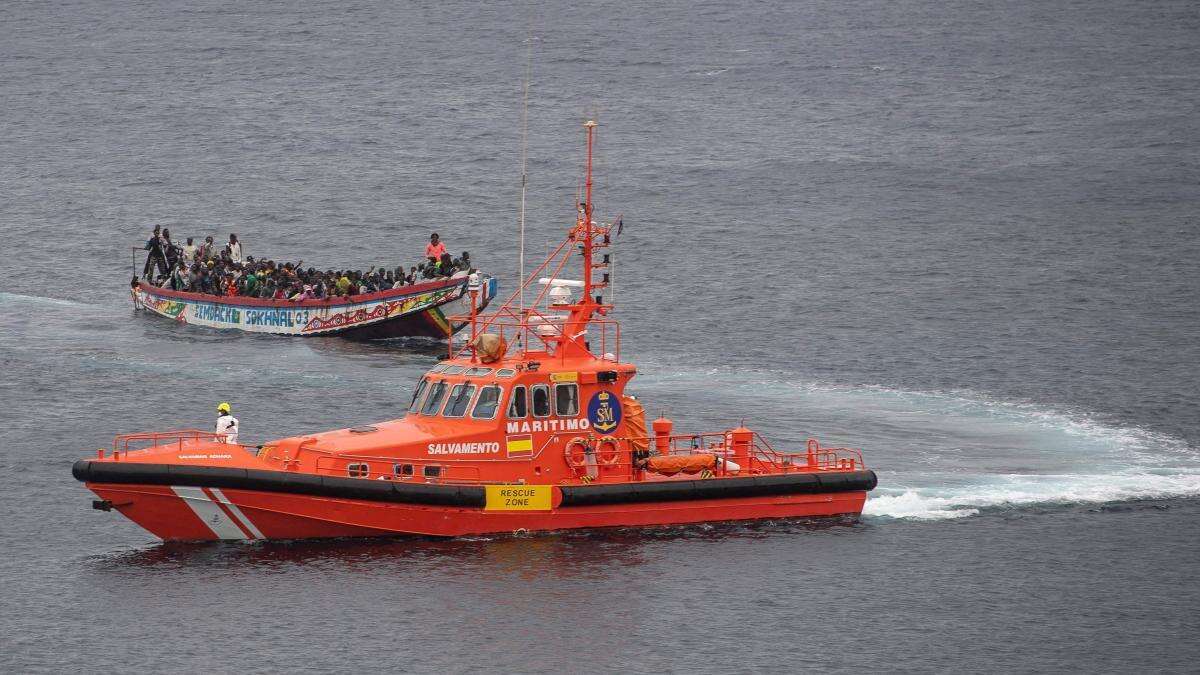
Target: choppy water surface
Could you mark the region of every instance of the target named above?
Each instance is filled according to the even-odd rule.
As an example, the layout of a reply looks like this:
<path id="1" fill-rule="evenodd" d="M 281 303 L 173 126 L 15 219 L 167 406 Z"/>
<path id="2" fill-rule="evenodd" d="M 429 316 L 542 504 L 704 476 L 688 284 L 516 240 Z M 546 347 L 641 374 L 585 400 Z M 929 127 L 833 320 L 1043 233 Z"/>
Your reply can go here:
<path id="1" fill-rule="evenodd" d="M 57 3 L 0 5 L 0 271 L 0 327 L 7 517 L 0 531 L 0 668 L 8 671 L 277 671 L 282 669 L 513 670 L 1194 670 L 1200 589 L 1200 416 L 1200 235 L 1200 11 L 1193 2 L 952 4 L 907 2 L 546 6 L 531 12 L 453 4 L 315 3 Z M 598 203 L 605 217 L 624 213 L 616 292 L 626 357 L 640 365 L 637 394 L 684 429 L 711 430 L 745 422 L 785 447 L 812 437 L 861 448 L 882 481 L 859 521 L 761 523 L 507 538 L 164 546 L 116 515 L 94 512 L 68 466 L 122 432 L 209 424 L 214 402 L 232 400 L 249 441 L 393 418 L 443 346 L 422 341 L 370 344 L 211 333 L 133 314 L 128 302 L 129 250 L 155 222 L 186 236 L 238 232 L 250 254 L 300 258 L 320 266 L 412 263 L 432 228 L 513 287 L 523 41 L 532 22 L 536 40 L 531 112 L 530 254 L 536 258 L 573 217 L 583 116 L 600 116 Z"/>

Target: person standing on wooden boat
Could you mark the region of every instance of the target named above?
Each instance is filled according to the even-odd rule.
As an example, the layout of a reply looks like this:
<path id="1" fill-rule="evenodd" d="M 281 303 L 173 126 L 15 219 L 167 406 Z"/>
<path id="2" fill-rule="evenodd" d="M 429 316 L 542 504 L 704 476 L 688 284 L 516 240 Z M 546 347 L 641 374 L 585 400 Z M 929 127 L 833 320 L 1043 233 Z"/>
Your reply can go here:
<path id="1" fill-rule="evenodd" d="M 150 252 L 145 263 L 143 273 L 143 278 L 147 279 L 151 279 L 151 271 L 157 267 L 158 275 L 165 275 L 167 272 L 166 260 L 160 226 L 155 225 L 152 235 L 147 242 L 143 249 Z"/>
<path id="2" fill-rule="evenodd" d="M 180 249 L 171 239 L 169 229 L 162 229 L 161 244 L 164 254 L 167 270 L 170 272 L 174 270 L 178 263 L 180 258 Z"/>
<path id="3" fill-rule="evenodd" d="M 237 419 L 231 415 L 231 405 L 227 402 L 222 402 L 217 406 L 218 418 L 216 423 L 215 434 L 224 439 L 223 442 L 230 444 L 237 444 L 239 429 L 239 424 Z"/>
<path id="4" fill-rule="evenodd" d="M 238 239 L 236 234 L 230 234 L 228 249 L 231 261 L 235 264 L 240 264 L 242 261 L 242 247 Z"/>
<path id="5" fill-rule="evenodd" d="M 186 264 L 191 265 L 194 261 L 197 248 L 193 241 L 193 237 L 187 237 L 185 245 L 183 247 L 183 259 Z"/>
<path id="6" fill-rule="evenodd" d="M 440 241 L 440 237 L 438 233 L 431 233 L 430 242 L 426 248 L 425 255 L 429 260 L 430 263 L 435 265 L 440 261 L 442 256 L 446 253 L 446 246 Z"/>

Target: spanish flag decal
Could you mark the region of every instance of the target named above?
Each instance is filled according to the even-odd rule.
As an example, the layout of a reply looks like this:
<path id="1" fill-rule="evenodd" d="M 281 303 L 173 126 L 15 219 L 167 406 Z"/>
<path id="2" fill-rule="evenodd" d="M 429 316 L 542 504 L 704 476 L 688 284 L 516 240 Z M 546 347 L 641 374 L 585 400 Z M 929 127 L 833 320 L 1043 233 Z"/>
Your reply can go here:
<path id="1" fill-rule="evenodd" d="M 514 435 L 506 437 L 506 452 L 508 457 L 528 457 L 532 456 L 532 435 Z"/>

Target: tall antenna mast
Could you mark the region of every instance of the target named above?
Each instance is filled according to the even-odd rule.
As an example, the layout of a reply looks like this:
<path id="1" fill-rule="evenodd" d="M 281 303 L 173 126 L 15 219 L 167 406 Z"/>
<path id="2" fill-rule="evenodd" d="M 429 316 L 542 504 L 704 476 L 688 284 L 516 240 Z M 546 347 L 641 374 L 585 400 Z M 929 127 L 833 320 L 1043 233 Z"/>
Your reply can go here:
<path id="1" fill-rule="evenodd" d="M 523 314 L 525 307 L 525 223 L 527 180 L 528 130 L 528 105 L 532 59 L 533 36 L 531 30 L 527 42 L 527 58 L 523 90 L 522 124 L 521 179 L 521 191 L 519 221 L 519 265 L 517 281 L 520 296 L 519 307 Z"/>
<path id="2" fill-rule="evenodd" d="M 583 271 L 584 295 L 584 303 L 592 302 L 592 252 L 593 244 L 592 237 L 593 233 L 592 228 L 593 207 L 592 200 L 592 173 L 594 130 L 597 124 L 594 120 L 589 120 L 583 124 L 586 130 L 587 152 L 584 199 L 582 207 L 583 231 L 583 249 L 584 267 Z"/>

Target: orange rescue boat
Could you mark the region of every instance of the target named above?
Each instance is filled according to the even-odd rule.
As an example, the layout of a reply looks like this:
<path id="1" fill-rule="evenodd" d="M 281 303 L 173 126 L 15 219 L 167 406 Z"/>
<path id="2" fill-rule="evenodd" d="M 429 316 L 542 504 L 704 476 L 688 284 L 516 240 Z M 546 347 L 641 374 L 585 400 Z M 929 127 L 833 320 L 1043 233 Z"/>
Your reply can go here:
<path id="1" fill-rule="evenodd" d="M 459 318 L 470 326 L 472 340 L 465 346 L 450 345 L 449 355 L 421 379 L 403 419 L 279 440 L 253 447 L 228 443 L 215 434 L 194 430 L 117 436 L 112 449 L 75 463 L 72 474 L 98 495 L 93 508 L 118 511 L 163 540 L 269 539 L 414 535 L 449 536 L 623 526 L 656 526 L 711 521 L 858 515 L 877 481 L 857 450 L 822 447 L 813 439 L 795 453 L 778 450 L 744 426 L 713 433 L 674 434 L 671 420 L 656 419 L 648 431 L 642 404 L 625 391 L 637 368 L 620 360 L 620 331 L 602 294 L 610 282 L 609 257 L 595 252 L 610 245 L 612 225 L 593 221 L 592 156 L 595 122 L 587 122 L 586 192 L 576 221 L 565 239 L 499 309 L 485 315 L 476 311 L 484 280 L 470 282 L 471 312 Z M 559 274 L 576 255 L 582 258 L 582 280 L 564 279 Z M 525 306 L 526 289 L 541 286 L 533 303 Z"/>

